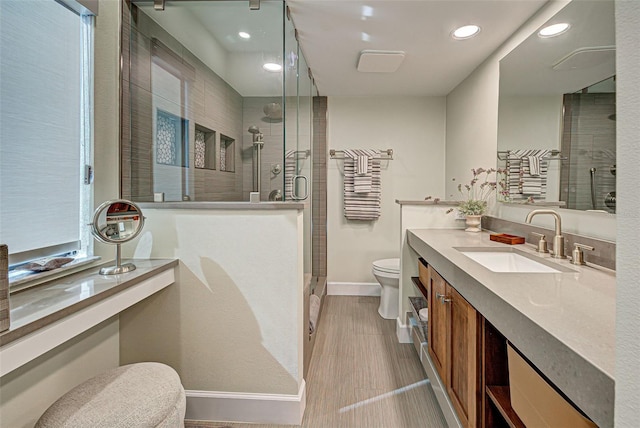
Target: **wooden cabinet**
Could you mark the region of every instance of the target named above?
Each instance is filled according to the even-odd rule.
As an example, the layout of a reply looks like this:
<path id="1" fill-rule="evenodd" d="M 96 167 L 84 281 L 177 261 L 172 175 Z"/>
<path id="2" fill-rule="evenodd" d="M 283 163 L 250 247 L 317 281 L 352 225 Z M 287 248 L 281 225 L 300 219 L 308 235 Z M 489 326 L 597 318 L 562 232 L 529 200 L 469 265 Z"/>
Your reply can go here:
<path id="1" fill-rule="evenodd" d="M 479 426 L 479 418 L 481 397 L 480 384 L 480 317 L 476 310 L 450 285 L 429 265 L 428 293 L 429 297 L 429 334 L 428 347 L 430 358 L 447 390 L 448 395 L 462 425 L 466 427 L 474 427 Z"/>
<path id="2" fill-rule="evenodd" d="M 427 289 L 429 295 L 428 302 L 429 314 L 428 337 L 428 348 L 431 359 L 441 379 L 446 383 L 447 375 L 447 369 L 446 365 L 447 359 L 447 305 L 441 301 L 446 294 L 446 283 L 442 277 L 430 266 L 428 268 L 429 275 Z"/>

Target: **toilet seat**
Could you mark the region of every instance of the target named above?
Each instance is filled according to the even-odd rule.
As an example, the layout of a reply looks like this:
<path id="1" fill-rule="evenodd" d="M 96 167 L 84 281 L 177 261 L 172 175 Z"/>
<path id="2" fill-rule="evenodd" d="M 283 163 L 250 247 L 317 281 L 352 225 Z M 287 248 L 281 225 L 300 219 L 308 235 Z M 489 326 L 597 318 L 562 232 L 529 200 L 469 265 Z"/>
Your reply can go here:
<path id="1" fill-rule="evenodd" d="M 377 272 L 395 275 L 399 275 L 400 269 L 400 263 L 399 258 L 395 258 L 391 259 L 384 259 L 375 261 L 372 263 L 373 267 L 373 270 Z"/>

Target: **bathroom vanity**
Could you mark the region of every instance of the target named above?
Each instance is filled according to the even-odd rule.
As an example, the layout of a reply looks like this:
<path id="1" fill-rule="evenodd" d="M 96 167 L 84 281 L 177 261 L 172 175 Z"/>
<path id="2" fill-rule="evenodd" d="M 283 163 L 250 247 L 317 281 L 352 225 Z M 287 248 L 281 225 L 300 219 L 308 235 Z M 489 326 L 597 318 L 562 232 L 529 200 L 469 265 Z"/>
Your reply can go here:
<path id="1" fill-rule="evenodd" d="M 79 335 L 109 318 L 118 314 L 153 294 L 167 287 L 175 282 L 175 269 L 179 263 L 176 259 L 155 259 L 151 260 L 136 260 L 137 269 L 126 274 L 107 276 L 99 274 L 100 265 L 12 294 L 10 298 L 11 308 L 11 328 L 0 335 L 0 357 L 2 361 L 0 376 L 3 376 L 26 364 L 61 344 Z"/>
<path id="2" fill-rule="evenodd" d="M 415 278 L 424 287 L 429 309 L 428 328 L 422 329 L 419 322 L 413 322 L 413 339 L 449 426 L 524 426 L 511 407 L 507 361 L 507 342 L 511 345 L 537 373 L 563 397 L 601 427 L 613 427 L 615 326 L 615 272 L 595 265 L 578 266 L 536 252 L 532 244 L 510 246 L 489 240 L 489 233 L 469 233 L 459 230 L 411 229 L 407 232 L 406 245 L 414 256 L 413 260 L 405 258 L 404 263 L 413 263 L 418 272 L 418 257 L 422 257 L 428 265 L 427 285 Z M 532 266 L 519 267 L 518 263 L 497 267 L 486 262 L 475 253 L 494 254 L 523 259 Z"/>

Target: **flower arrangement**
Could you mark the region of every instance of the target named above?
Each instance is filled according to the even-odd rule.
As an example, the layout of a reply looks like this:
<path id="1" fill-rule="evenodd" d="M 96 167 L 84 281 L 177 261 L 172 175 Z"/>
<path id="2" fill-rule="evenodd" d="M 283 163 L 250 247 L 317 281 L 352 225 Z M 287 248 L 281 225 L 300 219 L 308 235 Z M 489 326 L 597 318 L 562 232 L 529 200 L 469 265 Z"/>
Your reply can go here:
<path id="1" fill-rule="evenodd" d="M 505 201 L 509 201 L 509 191 L 507 187 L 505 178 L 506 170 L 499 168 L 498 169 L 492 168 L 487 169 L 483 168 L 472 169 L 473 177 L 468 184 L 458 184 L 458 191 L 464 197 L 456 209 L 465 216 L 474 215 L 482 215 L 486 213 L 488 206 L 488 202 L 493 193 L 497 191 Z M 424 200 L 433 200 L 436 204 L 440 202 L 440 198 L 433 198 L 429 196 Z M 535 202 L 531 196 L 524 202 L 531 203 Z M 495 173 L 495 181 L 490 181 L 491 175 Z M 452 212 L 454 208 L 445 211 L 448 213 Z"/>
<path id="2" fill-rule="evenodd" d="M 485 169 L 482 168 L 472 169 L 473 177 L 469 184 L 458 184 L 458 192 L 463 196 L 463 200 L 457 208 L 459 212 L 465 215 L 483 215 L 487 210 L 489 198 L 496 189 L 498 185 L 497 181 L 489 181 L 491 174 L 500 172 L 493 168 Z"/>

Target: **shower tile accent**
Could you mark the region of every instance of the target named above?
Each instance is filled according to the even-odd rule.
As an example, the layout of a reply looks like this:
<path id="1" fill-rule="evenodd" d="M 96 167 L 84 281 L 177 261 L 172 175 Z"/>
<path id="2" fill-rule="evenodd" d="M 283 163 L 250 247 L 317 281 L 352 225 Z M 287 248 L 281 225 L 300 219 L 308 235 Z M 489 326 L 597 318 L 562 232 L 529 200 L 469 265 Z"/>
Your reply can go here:
<path id="1" fill-rule="evenodd" d="M 312 200 L 312 276 L 327 277 L 327 155 L 328 151 L 326 130 L 328 101 L 327 97 L 315 96 L 313 100 L 313 147 L 313 177 Z"/>
<path id="2" fill-rule="evenodd" d="M 9 329 L 10 325 L 9 289 L 8 272 L 8 246 L 3 244 L 0 247 L 0 332 Z"/>
<path id="3" fill-rule="evenodd" d="M 156 146 L 156 162 L 160 164 L 171 165 L 178 165 L 178 147 L 182 144 L 182 139 L 179 133 L 181 126 L 181 121 L 177 117 L 165 112 L 158 110 L 157 115 Z"/>
<path id="4" fill-rule="evenodd" d="M 220 170 L 222 171 L 226 171 L 226 145 L 222 145 L 221 143 L 220 150 Z"/>
<path id="5" fill-rule="evenodd" d="M 205 153 L 206 149 L 205 146 L 205 132 L 196 129 L 195 134 L 195 160 L 194 164 L 195 168 L 205 168 Z"/>

